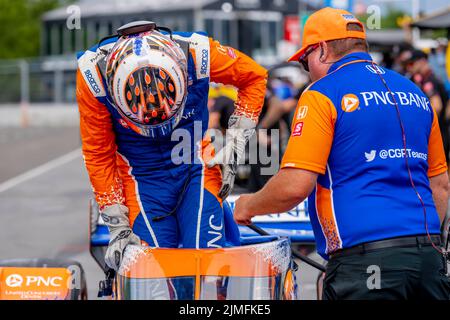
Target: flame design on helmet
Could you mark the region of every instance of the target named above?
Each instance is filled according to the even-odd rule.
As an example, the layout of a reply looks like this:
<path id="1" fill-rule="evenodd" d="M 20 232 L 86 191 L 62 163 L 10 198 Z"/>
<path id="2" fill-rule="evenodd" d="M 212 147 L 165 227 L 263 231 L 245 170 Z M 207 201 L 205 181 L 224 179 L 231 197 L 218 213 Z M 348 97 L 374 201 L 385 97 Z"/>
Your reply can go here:
<path id="1" fill-rule="evenodd" d="M 164 126 L 169 130 L 161 130 L 165 133 L 172 130 L 178 123 L 181 118 L 187 93 L 187 62 L 186 57 L 179 45 L 166 36 L 156 31 L 119 38 L 107 58 L 107 68 L 106 75 L 109 95 L 112 99 L 111 103 L 134 131 L 146 136 L 155 136 L 154 130 Z"/>

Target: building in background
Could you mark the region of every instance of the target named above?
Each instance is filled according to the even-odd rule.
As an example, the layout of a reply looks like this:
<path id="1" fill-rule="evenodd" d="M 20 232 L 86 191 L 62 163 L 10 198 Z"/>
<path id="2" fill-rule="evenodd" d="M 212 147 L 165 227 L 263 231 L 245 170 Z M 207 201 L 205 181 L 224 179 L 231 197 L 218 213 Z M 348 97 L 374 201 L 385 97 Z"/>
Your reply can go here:
<path id="1" fill-rule="evenodd" d="M 288 57 L 297 50 L 300 42 L 300 13 L 310 12 L 319 9 L 308 4 L 309 0 L 91 0 L 78 0 L 69 5 L 48 12 L 42 17 L 41 54 L 40 58 L 0 61 L 0 85 L 3 89 L 0 95 L 0 104 L 39 103 L 71 104 L 75 102 L 75 74 L 77 66 L 74 53 L 87 49 L 104 37 L 115 33 L 116 29 L 126 23 L 138 20 L 151 20 L 175 30 L 190 31 L 204 31 L 225 45 L 230 45 L 251 56 L 260 63 L 266 66 L 271 66 Z"/>
<path id="2" fill-rule="evenodd" d="M 141 0 L 113 0 L 109 1 L 93 0 L 82 0 L 74 3 L 80 8 L 81 20 L 80 29 L 69 29 L 66 22 L 70 16 L 70 6 L 61 8 L 48 12 L 43 18 L 42 56 L 50 56 L 71 54 L 77 51 L 86 49 L 103 37 L 114 33 L 117 28 L 126 23 L 137 20 L 149 20 L 176 30 L 189 31 L 205 31 L 223 44 L 232 46 L 253 57 L 261 63 L 270 64 L 275 62 L 279 55 L 279 51 L 285 52 L 285 48 L 278 46 L 283 39 L 290 40 L 293 31 L 286 31 L 285 25 L 292 29 L 293 24 L 299 29 L 299 13 L 303 11 L 313 11 L 317 8 L 307 4 L 307 1 L 287 0 Z"/>
<path id="3" fill-rule="evenodd" d="M 91 47 L 102 38 L 115 33 L 116 29 L 126 23 L 138 20 L 151 20 L 174 30 L 191 31 L 204 31 L 225 45 L 230 45 L 249 55 L 264 66 L 271 67 L 284 61 L 299 48 L 301 41 L 301 29 L 310 13 L 325 5 L 348 8 L 353 8 L 354 13 L 363 15 L 367 8 L 360 0 L 128 0 L 78 0 L 67 6 L 47 12 L 42 18 L 41 47 L 41 58 L 0 61 L 0 86 L 3 90 L 0 96 L 0 105 L 17 102 L 68 104 L 75 103 L 75 73 L 77 67 L 75 53 Z M 368 31 L 367 36 L 371 51 L 376 61 L 380 62 L 387 52 L 394 52 L 392 48 L 408 39 L 404 30 L 383 28 Z"/>

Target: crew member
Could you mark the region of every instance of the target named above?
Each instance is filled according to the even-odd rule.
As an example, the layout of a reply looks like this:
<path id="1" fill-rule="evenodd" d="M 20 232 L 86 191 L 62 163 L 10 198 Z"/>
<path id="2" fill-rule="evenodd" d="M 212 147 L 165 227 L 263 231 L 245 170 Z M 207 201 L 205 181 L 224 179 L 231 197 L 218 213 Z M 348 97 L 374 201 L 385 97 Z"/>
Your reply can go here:
<path id="1" fill-rule="evenodd" d="M 376 65 L 368 53 L 364 26 L 351 14 L 343 10 L 324 8 L 311 15 L 305 24 L 302 47 L 289 61 L 300 61 L 310 73 L 313 84 L 301 95 L 293 121 L 291 135 L 280 170 L 259 193 L 242 195 L 235 204 L 235 220 L 241 224 L 250 224 L 252 216 L 287 211 L 308 197 L 309 211 L 319 254 L 329 260 L 324 282 L 323 299 L 408 299 L 415 298 L 450 299 L 450 283 L 445 270 L 446 263 L 440 247 L 440 225 L 447 211 L 448 191 L 447 166 L 436 114 L 425 94 L 409 80 L 395 72 Z"/>

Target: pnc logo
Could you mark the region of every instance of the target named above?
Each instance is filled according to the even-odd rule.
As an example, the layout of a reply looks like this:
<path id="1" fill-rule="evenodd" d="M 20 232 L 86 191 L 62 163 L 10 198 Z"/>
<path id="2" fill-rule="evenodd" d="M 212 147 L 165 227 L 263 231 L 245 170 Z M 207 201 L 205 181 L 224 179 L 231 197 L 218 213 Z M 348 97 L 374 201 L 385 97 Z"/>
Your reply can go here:
<path id="1" fill-rule="evenodd" d="M 20 287 L 23 285 L 26 287 L 30 287 L 32 286 L 39 287 L 43 286 L 48 287 L 61 287 L 63 283 L 64 279 L 59 276 L 39 276 L 29 275 L 24 277 L 19 274 L 11 274 L 6 278 L 5 282 L 7 286 L 12 287 Z"/>
<path id="2" fill-rule="evenodd" d="M 17 274 L 10 274 L 6 279 L 6 285 L 10 287 L 19 287 L 21 286 L 23 282 L 23 278 L 21 275 Z"/>
<path id="3" fill-rule="evenodd" d="M 341 107 L 344 112 L 352 112 L 356 110 L 358 108 L 359 104 L 359 100 L 357 96 L 353 94 L 348 94 L 344 95 L 341 101 Z"/>

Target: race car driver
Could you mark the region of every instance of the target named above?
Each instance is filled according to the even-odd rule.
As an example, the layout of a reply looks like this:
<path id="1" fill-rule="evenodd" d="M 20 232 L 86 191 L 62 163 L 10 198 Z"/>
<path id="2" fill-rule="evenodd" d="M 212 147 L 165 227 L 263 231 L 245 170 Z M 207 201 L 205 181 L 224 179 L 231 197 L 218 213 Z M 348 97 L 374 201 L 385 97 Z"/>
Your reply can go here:
<path id="1" fill-rule="evenodd" d="M 150 29 L 143 32 L 127 32 L 133 24 L 120 28 L 119 36 L 104 40 L 96 46 L 78 55 L 77 90 L 83 155 L 95 196 L 103 218 L 110 231 L 111 239 L 105 257 L 106 264 L 116 270 L 120 267 L 125 247 L 129 244 L 144 244 L 153 247 L 186 247 L 193 248 L 222 247 L 224 243 L 222 200 L 226 198 L 233 186 L 236 163 L 242 156 L 247 141 L 252 134 L 263 103 L 267 76 L 266 70 L 244 54 L 230 47 L 225 46 L 201 33 L 176 32 L 172 34 L 161 31 L 154 24 L 148 23 Z M 210 142 L 205 134 L 208 122 L 207 100 L 210 81 L 234 85 L 239 91 L 234 113 L 230 119 L 226 145 L 215 156 L 210 154 Z M 223 162 L 223 177 L 219 166 Z"/>

